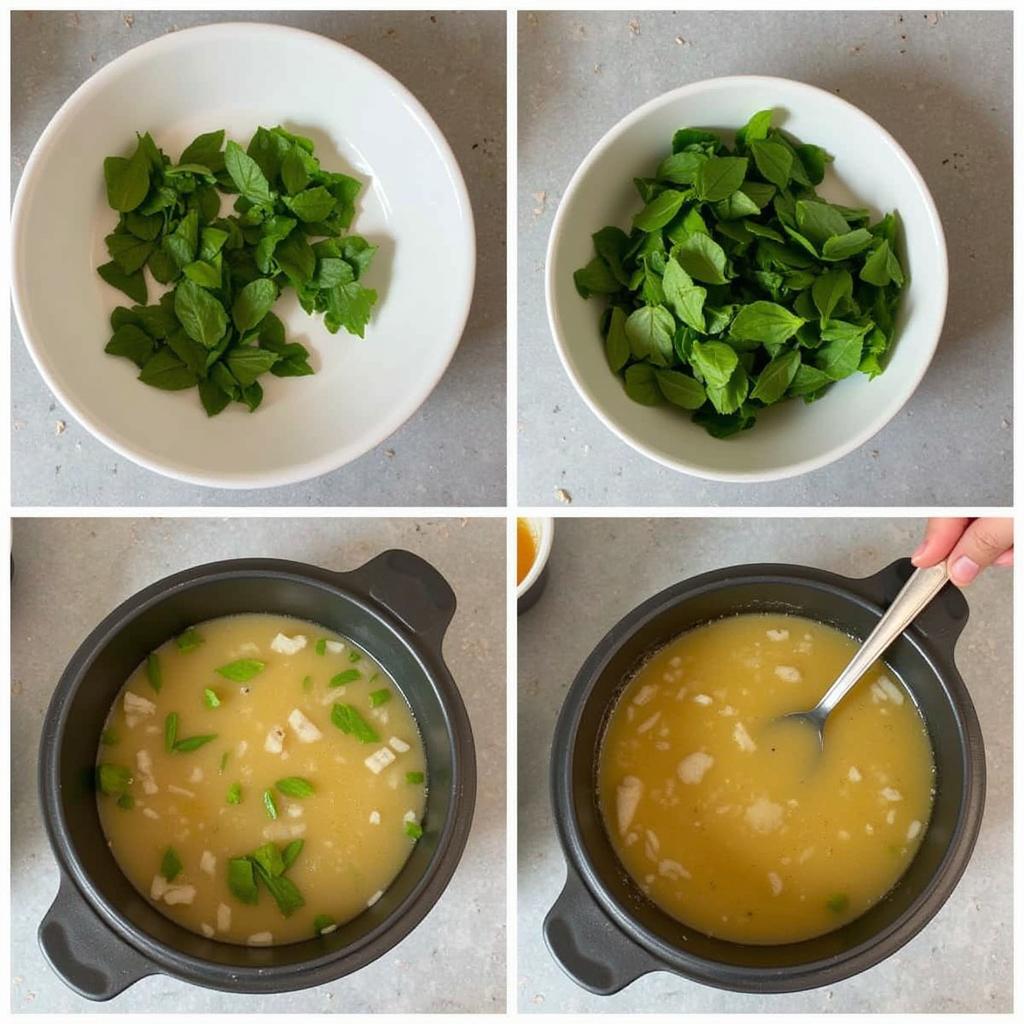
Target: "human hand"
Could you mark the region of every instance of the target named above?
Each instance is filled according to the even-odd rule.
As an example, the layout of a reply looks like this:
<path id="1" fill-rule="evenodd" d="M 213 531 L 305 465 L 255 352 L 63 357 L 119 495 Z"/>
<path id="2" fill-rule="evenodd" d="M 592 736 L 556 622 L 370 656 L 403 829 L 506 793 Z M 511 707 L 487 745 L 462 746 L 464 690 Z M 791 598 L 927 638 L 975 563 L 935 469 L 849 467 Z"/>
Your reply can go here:
<path id="1" fill-rule="evenodd" d="M 982 569 L 990 565 L 1009 566 L 1013 564 L 1013 518 L 949 518 L 935 517 L 928 521 L 924 540 L 910 558 L 916 567 L 930 567 L 946 559 L 951 581 L 961 588 L 973 581 Z"/>

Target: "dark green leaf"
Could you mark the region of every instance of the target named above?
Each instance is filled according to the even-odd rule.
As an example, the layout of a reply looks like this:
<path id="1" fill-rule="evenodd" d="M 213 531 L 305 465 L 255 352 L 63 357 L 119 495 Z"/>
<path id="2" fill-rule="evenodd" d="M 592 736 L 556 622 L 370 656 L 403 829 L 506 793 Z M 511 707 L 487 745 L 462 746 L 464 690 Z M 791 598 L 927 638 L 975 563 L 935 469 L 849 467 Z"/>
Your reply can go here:
<path id="1" fill-rule="evenodd" d="M 784 395 L 791 384 L 801 364 L 801 356 L 798 350 L 782 351 L 770 361 L 761 371 L 750 394 L 751 399 L 756 399 L 768 405 L 778 402 Z"/>
<path id="2" fill-rule="evenodd" d="M 784 146 L 777 142 L 763 139 L 753 141 L 750 146 L 751 153 L 758 171 L 766 181 L 781 189 L 785 189 L 791 179 L 793 163 L 792 153 Z"/>
<path id="3" fill-rule="evenodd" d="M 692 377 L 678 371 L 663 369 L 657 369 L 654 374 L 659 389 L 666 399 L 673 404 L 689 410 L 698 409 L 706 400 L 706 395 L 704 387 Z"/>
<path id="4" fill-rule="evenodd" d="M 729 197 L 741 187 L 747 172 L 748 160 L 743 157 L 712 157 L 699 165 L 695 175 L 694 187 L 698 198 L 707 202 L 715 202 Z"/>
<path id="5" fill-rule="evenodd" d="M 354 706 L 337 703 L 332 706 L 331 715 L 331 722 L 344 733 L 352 735 L 362 743 L 379 742 L 379 736 L 375 729 L 366 721 Z"/>
<path id="6" fill-rule="evenodd" d="M 112 261 L 98 267 L 97 271 L 103 280 L 113 287 L 118 289 L 140 304 L 145 304 L 147 300 L 147 285 L 141 269 L 127 275 L 116 262 Z"/>
<path id="7" fill-rule="evenodd" d="M 227 314 L 219 301 L 210 293 L 194 282 L 186 279 L 179 284 L 175 291 L 175 314 L 189 336 L 207 349 L 213 349 L 224 335 L 228 324 Z"/>

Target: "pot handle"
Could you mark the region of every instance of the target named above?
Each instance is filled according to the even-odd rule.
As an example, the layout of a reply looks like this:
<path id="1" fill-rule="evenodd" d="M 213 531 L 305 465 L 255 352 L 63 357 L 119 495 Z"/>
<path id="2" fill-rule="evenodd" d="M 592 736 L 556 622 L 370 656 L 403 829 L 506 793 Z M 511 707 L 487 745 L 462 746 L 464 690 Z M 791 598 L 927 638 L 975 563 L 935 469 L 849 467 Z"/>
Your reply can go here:
<path id="1" fill-rule="evenodd" d="M 915 618 L 910 628 L 952 651 L 969 617 L 969 607 L 962 590 L 948 582 Z M 891 603 L 914 571 L 914 566 L 907 557 L 895 561 L 874 575 L 857 581 L 862 587 L 864 595 L 885 606 Z"/>
<path id="2" fill-rule="evenodd" d="M 393 549 L 384 552 L 355 570 L 342 574 L 347 584 L 361 592 L 398 618 L 408 629 L 440 652 L 442 641 L 456 609 L 457 601 L 452 588 L 438 570 L 418 555 L 402 549 Z"/>
<path id="3" fill-rule="evenodd" d="M 138 981 L 159 971 L 155 965 L 117 937 L 84 900 L 77 889 L 62 872 L 58 893 L 39 927 L 38 940 L 46 960 L 61 980 L 78 994 L 92 1001 L 106 1001 L 116 996 Z"/>
<path id="4" fill-rule="evenodd" d="M 663 968 L 661 964 L 624 934 L 603 912 L 574 870 L 569 866 L 564 888 L 544 920 L 543 931 L 548 949 L 562 970 L 578 985 L 597 995 L 613 995 L 644 975 Z"/>

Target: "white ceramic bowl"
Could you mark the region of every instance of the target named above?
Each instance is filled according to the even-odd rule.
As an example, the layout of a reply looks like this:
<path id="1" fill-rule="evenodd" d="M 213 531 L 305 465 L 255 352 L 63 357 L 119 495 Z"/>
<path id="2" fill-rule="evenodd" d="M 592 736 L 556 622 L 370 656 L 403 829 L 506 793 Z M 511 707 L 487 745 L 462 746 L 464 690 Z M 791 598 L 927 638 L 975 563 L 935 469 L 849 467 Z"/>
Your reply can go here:
<path id="1" fill-rule="evenodd" d="M 396 80 L 362 55 L 321 36 L 279 26 L 228 23 L 171 33 L 131 50 L 96 73 L 71 96 L 44 131 L 25 169 L 13 211 L 13 298 L 24 339 L 49 388 L 80 422 L 115 451 L 150 469 L 192 483 L 237 488 L 293 484 L 340 467 L 383 441 L 417 409 L 441 378 L 457 347 L 469 310 L 475 274 L 475 231 L 465 184 L 444 137 L 420 103 Z M 292 336 L 310 348 L 315 376 L 283 379 L 264 375 L 265 402 L 253 415 L 238 404 L 208 420 L 194 390 L 169 394 L 141 384 L 131 362 L 104 354 L 112 308 L 132 301 L 99 279 L 95 267 L 107 260 L 103 239 L 117 221 L 105 200 L 103 157 L 131 152 L 136 132 L 149 131 L 173 160 L 198 133 L 222 128 L 244 147 L 257 127 L 279 124 L 313 139 L 325 168 L 353 173 L 365 182 L 351 230 L 381 246 L 366 282 L 380 294 L 364 341 L 342 332 L 333 336 L 300 309 L 290 289 L 274 308 Z M 150 279 L 150 301 L 163 290 Z"/>
<path id="2" fill-rule="evenodd" d="M 554 220 L 547 254 L 546 289 L 549 319 L 560 358 L 575 387 L 600 420 L 633 448 L 665 466 L 710 479 L 729 481 L 766 481 L 793 476 L 829 464 L 867 441 L 901 409 L 925 374 L 940 335 L 946 304 L 948 271 L 944 236 L 936 208 L 923 179 L 905 152 L 880 125 L 848 102 L 817 88 L 787 79 L 739 76 L 690 84 L 654 99 L 624 118 L 599 141 L 571 179 Z M 598 324 L 603 305 L 598 296 L 584 302 L 575 291 L 572 273 L 593 258 L 592 233 L 609 224 L 628 229 L 632 215 L 642 207 L 631 179 L 649 175 L 669 150 L 673 131 L 685 126 L 723 129 L 729 138 L 756 110 L 775 108 L 777 124 L 803 141 L 822 145 L 836 158 L 818 192 L 833 201 L 869 207 L 876 216 L 896 209 L 903 223 L 903 262 L 911 278 L 902 298 L 894 347 L 886 371 L 873 381 L 859 374 L 838 383 L 818 403 L 787 402 L 761 412 L 753 429 L 725 440 L 714 439 L 673 406 L 646 407 L 631 401 L 607 364 Z"/>
<path id="3" fill-rule="evenodd" d="M 520 613 L 530 607 L 539 598 L 542 580 L 552 549 L 554 530 L 554 519 L 550 517 L 523 517 L 533 537 L 536 549 L 535 558 L 528 573 L 517 585 L 516 591 L 517 605 Z"/>

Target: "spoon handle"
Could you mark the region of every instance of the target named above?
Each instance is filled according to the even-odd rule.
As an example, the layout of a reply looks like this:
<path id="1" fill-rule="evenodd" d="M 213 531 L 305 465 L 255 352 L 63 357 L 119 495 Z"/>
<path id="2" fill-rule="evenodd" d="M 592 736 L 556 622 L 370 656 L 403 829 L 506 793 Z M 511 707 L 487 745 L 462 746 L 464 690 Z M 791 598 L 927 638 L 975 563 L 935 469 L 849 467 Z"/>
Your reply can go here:
<path id="1" fill-rule="evenodd" d="M 886 650 L 942 588 L 948 580 L 947 565 L 943 562 L 935 566 L 927 568 L 919 568 L 912 574 L 863 644 L 821 700 L 819 706 L 826 714 L 832 710 L 867 670 Z"/>

